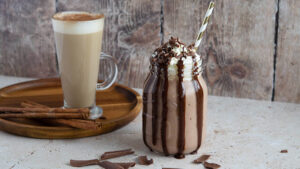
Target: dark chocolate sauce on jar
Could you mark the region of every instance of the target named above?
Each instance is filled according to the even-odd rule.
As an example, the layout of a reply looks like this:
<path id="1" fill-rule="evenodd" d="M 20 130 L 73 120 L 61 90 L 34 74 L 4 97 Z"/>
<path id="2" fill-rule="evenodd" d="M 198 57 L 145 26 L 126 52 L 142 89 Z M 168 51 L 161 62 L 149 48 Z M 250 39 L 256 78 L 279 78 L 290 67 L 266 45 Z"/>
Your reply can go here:
<path id="1" fill-rule="evenodd" d="M 178 61 L 177 65 L 178 71 L 178 90 L 177 88 L 178 96 L 178 103 L 177 103 L 179 111 L 179 119 L 178 142 L 178 153 L 174 156 L 177 158 L 184 158 L 184 154 L 183 154 L 185 146 L 185 104 L 186 106 L 185 90 L 183 80 L 184 77 L 183 72 L 184 66 L 182 58 Z"/>
<path id="2" fill-rule="evenodd" d="M 197 148 L 191 153 L 196 153 L 199 148 L 200 148 L 202 139 L 203 126 L 203 122 L 204 118 L 203 115 L 204 115 L 203 111 L 203 107 L 204 99 L 203 101 L 204 95 L 203 90 L 199 82 L 198 75 L 200 73 L 198 69 L 198 66 L 200 66 L 196 61 L 195 56 L 193 56 L 194 63 L 193 70 L 193 80 L 194 88 L 196 92 L 197 106 L 197 121 L 198 139 L 198 143 Z"/>
<path id="3" fill-rule="evenodd" d="M 155 50 L 155 55 L 150 59 L 151 63 L 151 72 L 146 81 L 145 82 L 143 97 L 144 100 L 143 105 L 143 138 L 144 142 L 151 151 L 152 149 L 147 142 L 146 137 L 146 131 L 147 115 L 147 113 L 149 117 L 150 112 L 147 112 L 147 103 L 149 102 L 148 93 L 151 92 L 152 94 L 152 110 L 151 114 L 152 118 L 152 144 L 155 145 L 157 144 L 158 121 L 158 113 L 161 113 L 162 118 L 161 123 L 161 141 L 163 152 L 167 157 L 169 153 L 167 146 L 167 136 L 168 98 L 167 100 L 168 92 L 168 68 L 169 62 L 173 56 L 179 59 L 177 64 L 178 72 L 178 83 L 177 87 L 178 99 L 177 107 L 179 115 L 178 122 L 178 134 L 177 147 L 178 151 L 173 157 L 180 159 L 185 157 L 184 153 L 186 141 L 185 137 L 186 125 L 186 117 L 186 94 L 183 80 L 184 76 L 183 72 L 184 68 L 183 60 L 187 55 L 192 57 L 194 62 L 192 80 L 195 92 L 196 92 L 197 106 L 197 127 L 198 141 L 197 148 L 191 153 L 196 153 L 201 145 L 203 125 L 203 101 L 204 93 L 198 78 L 199 73 L 198 68 L 199 65 L 197 64 L 195 56 L 191 51 L 187 53 L 183 52 L 177 57 L 174 52 L 172 52 L 167 43 Z M 175 43 L 183 44 L 176 39 L 172 38 L 168 41 L 169 45 L 180 47 Z M 158 99 L 160 96 L 162 99 L 162 112 L 159 112 Z M 150 84 L 153 84 L 153 88 L 150 90 Z M 188 46 L 189 50 L 194 46 Z M 159 92 L 159 88 L 162 87 L 160 94 Z"/>
<path id="4" fill-rule="evenodd" d="M 142 129 L 143 131 L 143 140 L 145 145 L 151 150 L 152 150 L 150 146 L 148 144 L 146 140 L 146 133 L 145 135 L 146 131 L 147 113 L 148 95 L 149 91 L 150 93 L 149 87 L 150 89 L 150 85 L 149 80 L 152 80 L 153 75 L 151 74 L 153 73 L 149 73 L 147 78 L 144 83 L 145 84 L 143 92 L 143 115 L 142 113 L 143 125 Z"/>
<path id="5" fill-rule="evenodd" d="M 162 145 L 163 151 L 166 156 L 170 155 L 169 154 L 167 147 L 167 140 L 166 136 L 167 125 L 167 121 L 168 107 L 167 103 L 168 87 L 168 66 L 166 63 L 163 68 L 164 81 L 162 93 L 162 100 L 163 102 L 162 107 L 163 105 L 162 114 L 162 120 L 161 131 Z"/>
<path id="6" fill-rule="evenodd" d="M 152 106 L 152 144 L 155 145 L 156 145 L 157 141 L 157 129 L 158 113 L 159 108 L 158 105 L 158 91 L 161 78 L 160 77 L 160 71 L 158 71 L 156 75 L 156 77 L 153 89 L 152 98 L 153 105 L 155 105 L 156 106 Z"/>

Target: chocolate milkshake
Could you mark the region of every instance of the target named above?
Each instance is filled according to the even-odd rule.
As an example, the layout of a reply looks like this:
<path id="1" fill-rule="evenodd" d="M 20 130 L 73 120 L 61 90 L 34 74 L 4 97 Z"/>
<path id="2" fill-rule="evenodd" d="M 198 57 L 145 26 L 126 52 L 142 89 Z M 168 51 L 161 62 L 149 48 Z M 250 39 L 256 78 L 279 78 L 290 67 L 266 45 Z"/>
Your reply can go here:
<path id="1" fill-rule="evenodd" d="M 201 65 L 202 61 L 200 57 L 195 51 L 192 45 L 187 46 L 175 38 L 171 38 L 167 43 L 156 49 L 150 59 L 151 64 L 149 73 L 145 81 L 143 95 L 143 136 L 144 142 L 149 149 L 157 152 L 161 152 L 167 155 L 175 155 L 176 158 L 184 158 L 184 154 L 192 153 L 196 153 L 201 145 L 204 138 L 205 126 L 205 118 L 207 95 L 207 87 L 201 75 Z"/>

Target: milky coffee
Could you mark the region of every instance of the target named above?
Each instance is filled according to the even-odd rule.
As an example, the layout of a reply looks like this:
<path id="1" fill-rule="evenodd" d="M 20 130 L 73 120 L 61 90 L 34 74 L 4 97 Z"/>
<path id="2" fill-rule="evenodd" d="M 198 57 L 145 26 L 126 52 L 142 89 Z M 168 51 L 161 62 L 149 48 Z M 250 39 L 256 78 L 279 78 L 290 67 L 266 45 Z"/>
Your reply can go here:
<path id="1" fill-rule="evenodd" d="M 96 85 L 98 77 L 99 65 L 100 58 L 102 37 L 104 22 L 104 16 L 99 14 L 92 14 L 84 12 L 62 12 L 54 15 L 52 19 L 55 37 L 57 54 L 58 58 L 61 81 L 64 93 L 65 107 L 70 107 L 74 108 L 81 107 L 91 107 L 95 102 Z"/>

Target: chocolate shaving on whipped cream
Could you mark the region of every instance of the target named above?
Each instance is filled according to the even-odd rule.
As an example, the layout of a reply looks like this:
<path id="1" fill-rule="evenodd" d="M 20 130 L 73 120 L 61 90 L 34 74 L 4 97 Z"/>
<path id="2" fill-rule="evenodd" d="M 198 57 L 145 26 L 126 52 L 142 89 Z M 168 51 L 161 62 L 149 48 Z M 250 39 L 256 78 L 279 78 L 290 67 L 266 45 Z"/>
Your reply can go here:
<path id="1" fill-rule="evenodd" d="M 147 156 L 139 156 L 138 159 L 138 163 L 141 165 L 148 165 L 153 164 L 153 159 L 147 159 Z"/>
<path id="2" fill-rule="evenodd" d="M 151 57 L 150 58 L 151 67 L 150 68 L 151 71 L 156 72 L 160 71 L 162 69 L 167 69 L 168 74 L 167 72 L 169 78 L 178 77 L 176 76 L 179 70 L 178 66 L 178 62 L 182 64 L 182 69 L 183 69 L 181 73 L 183 74 L 184 80 L 191 80 L 194 76 L 199 74 L 202 70 L 202 58 L 197 54 L 193 44 L 188 46 L 183 43 L 177 38 L 175 38 L 171 37 L 170 40 L 155 50 Z"/>

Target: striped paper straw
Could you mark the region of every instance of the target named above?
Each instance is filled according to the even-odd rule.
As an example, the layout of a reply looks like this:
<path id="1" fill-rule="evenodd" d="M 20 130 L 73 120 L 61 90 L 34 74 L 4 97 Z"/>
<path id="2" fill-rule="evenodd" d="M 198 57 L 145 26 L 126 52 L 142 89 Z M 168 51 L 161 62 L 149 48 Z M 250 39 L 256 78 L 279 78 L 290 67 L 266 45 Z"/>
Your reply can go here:
<path id="1" fill-rule="evenodd" d="M 203 19 L 202 25 L 199 31 L 195 44 L 195 50 L 196 48 L 196 51 L 199 46 L 203 38 L 203 35 L 207 27 L 208 22 L 211 15 L 213 11 L 214 7 L 214 2 L 211 1 L 208 8 L 206 13 L 205 16 L 204 21 Z"/>

